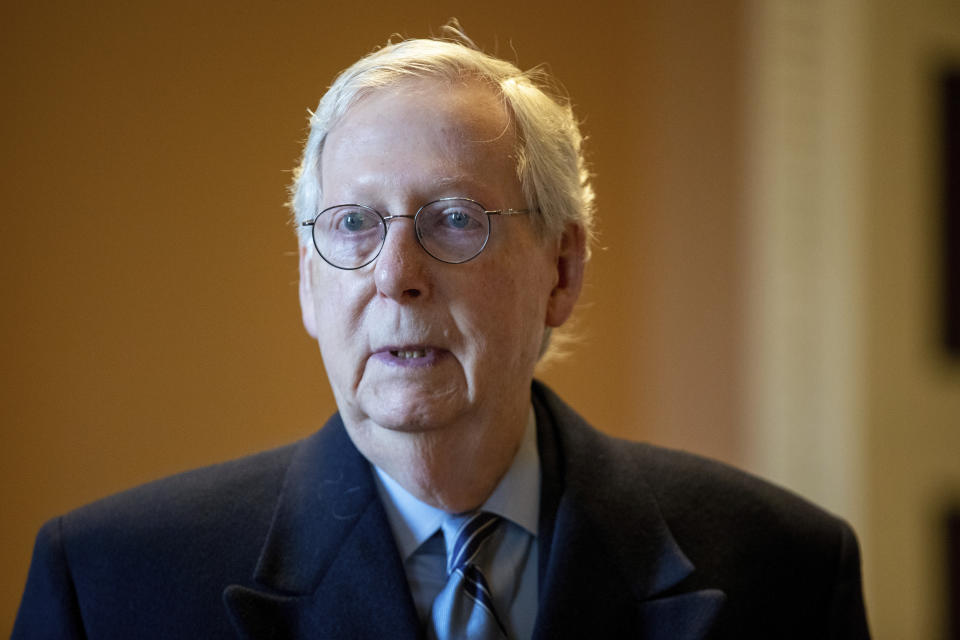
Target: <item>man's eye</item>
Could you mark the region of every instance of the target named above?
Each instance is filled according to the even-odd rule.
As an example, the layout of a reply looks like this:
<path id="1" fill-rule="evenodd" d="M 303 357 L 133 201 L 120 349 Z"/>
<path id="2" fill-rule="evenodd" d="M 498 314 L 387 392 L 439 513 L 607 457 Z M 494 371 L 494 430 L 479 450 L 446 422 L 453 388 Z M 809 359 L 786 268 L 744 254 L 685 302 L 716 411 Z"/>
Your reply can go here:
<path id="1" fill-rule="evenodd" d="M 370 215 L 362 211 L 350 211 L 341 215 L 338 226 L 340 230 L 351 232 L 363 231 L 371 226 Z"/>
<path id="2" fill-rule="evenodd" d="M 454 229 L 465 229 L 469 227 L 471 222 L 470 216 L 462 211 L 455 210 L 445 213 L 445 221 L 448 226 Z"/>

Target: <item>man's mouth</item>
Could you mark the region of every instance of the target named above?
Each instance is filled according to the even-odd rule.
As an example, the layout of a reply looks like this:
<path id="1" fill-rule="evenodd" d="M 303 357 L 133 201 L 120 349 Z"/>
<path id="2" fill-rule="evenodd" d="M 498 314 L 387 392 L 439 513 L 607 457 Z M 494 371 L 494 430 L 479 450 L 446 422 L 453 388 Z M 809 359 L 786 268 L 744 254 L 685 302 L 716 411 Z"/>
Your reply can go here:
<path id="1" fill-rule="evenodd" d="M 414 359 L 426 357 L 428 350 L 419 348 L 417 349 L 404 349 L 390 350 L 391 355 L 397 358 L 404 359 Z"/>
<path id="2" fill-rule="evenodd" d="M 404 346 L 391 346 L 383 347 L 374 354 L 374 358 L 388 365 L 404 367 L 430 367 L 444 358 L 447 352 L 443 349 L 427 345 L 408 345 Z"/>

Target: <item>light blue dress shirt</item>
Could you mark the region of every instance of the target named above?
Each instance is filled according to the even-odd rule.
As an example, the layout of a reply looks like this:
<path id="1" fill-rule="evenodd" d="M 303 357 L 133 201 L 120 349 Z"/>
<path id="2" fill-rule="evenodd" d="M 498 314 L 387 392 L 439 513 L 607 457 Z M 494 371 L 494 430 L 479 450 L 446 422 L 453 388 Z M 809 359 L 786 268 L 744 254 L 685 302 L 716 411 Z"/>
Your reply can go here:
<path id="1" fill-rule="evenodd" d="M 540 489 L 540 464 L 537 446 L 535 418 L 532 407 L 520 446 L 511 465 L 481 509 L 495 513 L 506 520 L 485 544 L 485 555 L 490 554 L 491 559 L 484 573 L 493 595 L 495 608 L 507 627 L 510 637 L 520 640 L 532 637 L 537 610 L 538 582 L 538 545 L 537 541 Z M 407 577 L 420 619 L 424 624 L 429 617 L 432 603 L 447 582 L 446 559 L 455 541 L 455 531 L 448 530 L 445 512 L 417 499 L 379 467 L 375 467 L 379 495 L 383 503 L 406 571 Z"/>

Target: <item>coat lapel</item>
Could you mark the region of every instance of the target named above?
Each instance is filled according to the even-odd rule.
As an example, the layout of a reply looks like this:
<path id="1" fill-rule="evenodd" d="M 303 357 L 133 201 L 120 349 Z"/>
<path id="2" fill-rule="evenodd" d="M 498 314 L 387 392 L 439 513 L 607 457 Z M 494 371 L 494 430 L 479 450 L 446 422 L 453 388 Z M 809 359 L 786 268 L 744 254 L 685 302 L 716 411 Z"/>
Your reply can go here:
<path id="1" fill-rule="evenodd" d="M 234 584 L 226 589 L 223 598 L 241 638 L 417 638 L 420 633 L 416 612 L 386 515 L 378 497 L 369 465 L 354 447 L 337 415 L 322 429 L 305 441 L 291 461 L 272 524 L 254 576 L 257 589 Z"/>
<path id="2" fill-rule="evenodd" d="M 540 605 L 534 638 L 584 637 L 631 637 L 652 640 L 693 640 L 706 637 L 726 597 L 717 589 L 685 591 L 681 583 L 696 570 L 678 545 L 661 515 L 654 495 L 645 482 L 635 456 L 628 452 L 629 443 L 614 441 L 590 428 L 579 416 L 542 385 L 535 383 L 534 394 L 543 479 L 540 533 Z"/>

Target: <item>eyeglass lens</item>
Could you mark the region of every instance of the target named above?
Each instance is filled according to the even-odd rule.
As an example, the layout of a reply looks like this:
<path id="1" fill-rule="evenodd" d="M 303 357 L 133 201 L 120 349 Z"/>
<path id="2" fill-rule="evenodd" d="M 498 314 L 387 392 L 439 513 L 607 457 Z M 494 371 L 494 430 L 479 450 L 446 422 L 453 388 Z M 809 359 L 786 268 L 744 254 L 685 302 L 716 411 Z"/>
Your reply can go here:
<path id="1" fill-rule="evenodd" d="M 416 234 L 420 244 L 431 256 L 444 262 L 455 263 L 466 262 L 480 253 L 486 244 L 489 233 L 489 219 L 483 206 L 468 199 L 446 199 L 427 203 L 417 213 L 415 219 Z M 347 269 L 359 268 L 373 261 L 379 254 L 386 236 L 386 221 L 377 211 L 363 205 L 340 205 L 321 211 L 313 226 L 313 235 L 317 250 L 323 258 L 334 266 Z"/>

